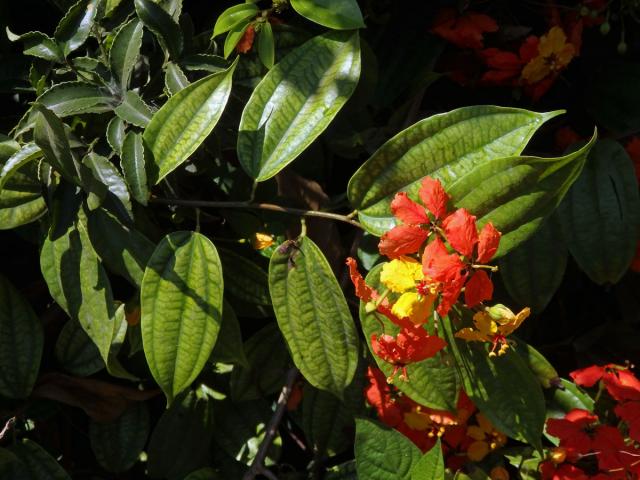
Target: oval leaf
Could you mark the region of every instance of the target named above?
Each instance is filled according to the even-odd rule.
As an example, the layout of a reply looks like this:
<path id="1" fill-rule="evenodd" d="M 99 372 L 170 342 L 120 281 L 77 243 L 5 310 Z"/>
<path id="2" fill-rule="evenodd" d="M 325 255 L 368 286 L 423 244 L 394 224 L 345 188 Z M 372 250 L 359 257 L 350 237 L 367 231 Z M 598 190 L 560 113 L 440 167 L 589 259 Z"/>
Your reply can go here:
<path id="1" fill-rule="evenodd" d="M 261 26 L 258 38 L 258 54 L 261 61 L 266 68 L 271 69 L 275 63 L 274 38 L 272 28 L 270 22 L 264 22 Z"/>
<path id="2" fill-rule="evenodd" d="M 105 365 L 96 346 L 91 340 L 76 320 L 70 319 L 66 323 L 60 332 L 55 347 L 55 355 L 56 359 L 65 370 L 74 375 L 83 377 L 91 375 L 103 369 Z"/>
<path id="3" fill-rule="evenodd" d="M 169 234 L 159 243 L 147 264 L 141 286 L 141 324 L 144 350 L 151 373 L 165 393 L 170 404 L 175 396 L 189 386 L 198 375 L 210 356 L 219 332 L 222 315 L 223 278 L 221 264 L 215 247 L 208 238 L 198 233 L 181 231 Z"/>
<path id="4" fill-rule="evenodd" d="M 79 0 L 67 13 L 59 23 L 55 31 L 54 36 L 57 41 L 62 43 L 65 56 L 82 46 L 89 36 L 93 27 L 96 16 L 98 12 L 98 6 L 101 0 Z"/>
<path id="5" fill-rule="evenodd" d="M 181 90 L 187 87 L 190 83 L 178 64 L 171 62 L 169 62 L 166 67 L 165 76 L 165 86 L 171 97 Z"/>
<path id="6" fill-rule="evenodd" d="M 106 90 L 83 82 L 63 82 L 55 85 L 38 97 L 36 101 L 43 105 L 57 116 L 61 118 L 78 114 L 89 113 L 100 113 L 112 111 L 117 102 Z"/>
<path id="7" fill-rule="evenodd" d="M 358 361 L 358 344 L 355 326 L 343 293 L 326 259 L 319 248 L 306 236 L 298 240 L 285 242 L 272 255 L 269 267 L 269 288 L 277 321 L 291 352 L 294 362 L 308 381 L 316 387 L 330 392 L 342 399 L 344 387 L 351 383 Z"/>
<path id="8" fill-rule="evenodd" d="M 230 30 L 237 25 L 250 20 L 259 13 L 259 8 L 253 3 L 243 3 L 241 4 L 232 6 L 224 11 L 217 19 L 214 28 L 212 38 L 217 36 Z"/>
<path id="9" fill-rule="evenodd" d="M 311 21 L 329 28 L 340 30 L 348 30 L 362 28 L 365 26 L 360 9 L 356 0 L 291 0 L 291 5 L 296 12 Z"/>
<path id="10" fill-rule="evenodd" d="M 71 478 L 60 465 L 53 456 L 51 456 L 48 452 L 35 442 L 29 439 L 24 438 L 19 442 L 12 445 L 9 449 L 23 462 L 30 474 L 30 479 L 65 480 L 70 480 Z"/>
<path id="11" fill-rule="evenodd" d="M 149 195 L 145 165 L 145 155 L 142 135 L 134 132 L 128 132 L 124 139 L 121 158 L 121 166 L 125 179 L 134 198 L 143 205 L 147 205 Z"/>
<path id="12" fill-rule="evenodd" d="M 6 278 L 0 275 L 0 392 L 3 396 L 11 398 L 26 398 L 31 392 L 39 371 L 44 339 L 44 334 L 41 322 L 29 304 Z"/>
<path id="13" fill-rule="evenodd" d="M 118 32 L 115 37 L 109 53 L 109 60 L 112 71 L 120 81 L 120 85 L 123 90 L 127 89 L 131 75 L 139 54 L 142 42 L 143 30 L 142 23 L 135 19 L 125 24 Z"/>
<path id="14" fill-rule="evenodd" d="M 116 107 L 114 111 L 116 115 L 126 122 L 137 126 L 143 128 L 147 127 L 153 115 L 153 112 L 150 108 L 136 92 L 132 91 L 128 91 L 124 96 L 122 103 Z"/>
<path id="15" fill-rule="evenodd" d="M 25 165 L 31 161 L 39 158 L 43 155 L 41 149 L 33 143 L 30 143 L 25 145 L 8 159 L 4 164 L 0 170 L 0 190 L 2 190 L 7 181 Z"/>
<path id="16" fill-rule="evenodd" d="M 238 139 L 238 155 L 242 166 L 249 175 L 259 182 L 272 177 L 302 153 L 327 127 L 354 91 L 360 75 L 360 52 L 358 32 L 329 32 L 314 38 L 292 51 L 270 70 L 254 90 L 242 114 Z"/>
<path id="17" fill-rule="evenodd" d="M 436 442 L 430 450 L 424 454 L 411 470 L 411 480 L 440 480 L 445 478 L 445 467 L 440 439 L 439 437 Z"/>
<path id="18" fill-rule="evenodd" d="M 106 138 L 113 151 L 119 155 L 121 154 L 123 144 L 125 136 L 125 122 L 119 117 L 116 116 L 112 118 L 107 126 Z"/>
<path id="19" fill-rule="evenodd" d="M 230 93 L 232 77 L 236 62 L 230 68 L 222 72 L 212 74 L 188 86 L 173 96 L 156 112 L 145 130 L 143 138 L 153 155 L 152 160 L 148 165 L 148 176 L 151 184 L 155 184 L 180 165 L 194 152 L 211 132 L 221 117 Z"/>

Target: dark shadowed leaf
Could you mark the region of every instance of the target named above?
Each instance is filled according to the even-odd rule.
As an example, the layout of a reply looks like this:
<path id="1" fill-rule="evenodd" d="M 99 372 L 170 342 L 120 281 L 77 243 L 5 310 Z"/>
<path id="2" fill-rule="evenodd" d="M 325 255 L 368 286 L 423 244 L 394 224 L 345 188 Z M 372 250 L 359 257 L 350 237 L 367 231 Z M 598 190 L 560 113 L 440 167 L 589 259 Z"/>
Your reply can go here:
<path id="1" fill-rule="evenodd" d="M 53 456 L 52 456 L 43 448 L 35 442 L 25 438 L 12 445 L 9 449 L 23 462 L 30 474 L 30 478 L 34 480 L 70 480 L 71 478 L 60 465 Z"/>
<path id="2" fill-rule="evenodd" d="M 164 50 L 171 58 L 176 59 L 181 55 L 183 47 L 183 37 L 179 26 L 171 16 L 160 6 L 151 0 L 134 0 L 135 9 L 139 18 L 150 31 L 154 33 Z"/>

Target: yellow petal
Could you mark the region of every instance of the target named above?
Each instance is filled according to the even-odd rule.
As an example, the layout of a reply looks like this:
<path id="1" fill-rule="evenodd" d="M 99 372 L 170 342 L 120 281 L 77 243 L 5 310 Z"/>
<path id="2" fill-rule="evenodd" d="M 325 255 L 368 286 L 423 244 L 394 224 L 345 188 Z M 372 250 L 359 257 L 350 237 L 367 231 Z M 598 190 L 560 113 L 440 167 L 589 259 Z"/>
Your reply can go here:
<path id="1" fill-rule="evenodd" d="M 455 337 L 460 338 L 466 341 L 477 341 L 481 342 L 490 341 L 490 339 L 479 332 L 470 328 L 464 328 L 455 333 Z"/>
<path id="2" fill-rule="evenodd" d="M 423 296 L 413 292 L 406 292 L 401 295 L 392 308 L 392 313 L 401 318 L 408 318 L 412 323 L 419 324 L 425 323 L 430 318 L 433 313 L 433 309 L 435 298 L 433 295 Z"/>
<path id="3" fill-rule="evenodd" d="M 553 54 L 560 52 L 566 44 L 566 36 L 563 30 L 557 26 L 553 26 L 547 34 L 541 37 L 539 45 L 539 54 L 544 57 L 547 57 Z"/>
<path id="4" fill-rule="evenodd" d="M 415 287 L 417 282 L 423 279 L 422 267 L 420 263 L 414 259 L 406 257 L 400 259 L 395 259 L 385 264 L 382 269 L 380 277 L 380 281 L 388 288 L 392 291 L 398 293 L 402 293 Z"/>
<path id="5" fill-rule="evenodd" d="M 428 415 L 423 413 L 412 411 L 404 414 L 404 421 L 411 429 L 423 431 L 431 427 L 432 423 Z"/>
<path id="6" fill-rule="evenodd" d="M 498 331 L 498 325 L 491 317 L 488 313 L 482 311 L 476 313 L 473 318 L 474 324 L 477 330 L 483 335 L 488 337 L 495 335 Z"/>
<path id="7" fill-rule="evenodd" d="M 522 71 L 521 76 L 526 82 L 530 84 L 534 84 L 542 80 L 550 73 L 550 69 L 548 65 L 545 60 L 545 56 L 539 55 L 537 57 L 533 58 L 530 62 L 526 64 Z"/>
<path id="8" fill-rule="evenodd" d="M 498 329 L 499 333 L 505 336 L 510 334 L 517 329 L 530 314 L 530 310 L 527 306 L 517 314 L 513 320 L 509 324 L 501 325 Z"/>
<path id="9" fill-rule="evenodd" d="M 481 461 L 488 454 L 490 450 L 488 444 L 482 441 L 477 441 L 472 443 L 469 447 L 467 451 L 467 455 L 470 460 L 476 462 Z"/>
<path id="10" fill-rule="evenodd" d="M 478 426 L 472 425 L 473 426 L 468 426 L 467 431 L 467 435 L 475 440 L 484 440 L 486 436 L 486 434 L 484 430 Z"/>
<path id="11" fill-rule="evenodd" d="M 257 250 L 261 250 L 266 248 L 270 246 L 274 243 L 274 239 L 271 235 L 264 233 L 258 232 L 251 238 L 252 247 Z"/>

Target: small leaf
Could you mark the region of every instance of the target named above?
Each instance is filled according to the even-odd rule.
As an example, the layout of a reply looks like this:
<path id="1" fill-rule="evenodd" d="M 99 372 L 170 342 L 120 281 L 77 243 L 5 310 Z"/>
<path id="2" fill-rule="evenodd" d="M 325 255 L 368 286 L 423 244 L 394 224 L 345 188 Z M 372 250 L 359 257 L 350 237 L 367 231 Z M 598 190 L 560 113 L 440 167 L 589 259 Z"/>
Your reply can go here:
<path id="1" fill-rule="evenodd" d="M 259 305 L 271 305 L 271 300 L 269 292 L 268 275 L 262 268 L 243 256 L 226 249 L 219 249 L 223 268 L 223 273 L 227 292 L 231 294 L 241 301 Z"/>
<path id="2" fill-rule="evenodd" d="M 233 309 L 229 303 L 225 301 L 223 305 L 223 311 L 222 322 L 217 341 L 212 352 L 210 361 L 225 363 L 233 363 L 248 368 L 249 364 L 244 350 L 240 326 L 238 319 Z"/>
<path id="3" fill-rule="evenodd" d="M 89 435 L 93 452 L 98 462 L 105 470 L 115 473 L 120 473 L 129 470 L 136 462 L 146 443 L 150 428 L 149 421 L 149 412 L 145 402 L 135 402 L 130 405 L 121 416 L 111 422 L 101 423 L 92 420 L 89 427 Z"/>
<path id="4" fill-rule="evenodd" d="M 117 168 L 108 159 L 93 152 L 91 152 L 83 158 L 83 164 L 89 167 L 95 178 L 101 183 L 106 186 L 108 190 L 112 195 L 112 199 L 113 203 L 121 215 L 125 218 L 132 219 L 132 210 L 129 193 L 125 182 Z"/>
<path id="5" fill-rule="evenodd" d="M 54 34 L 55 39 L 63 45 L 63 50 L 65 56 L 82 46 L 89 36 L 93 27 L 97 12 L 100 0 L 79 0 L 67 13 L 59 23 Z"/>
<path id="6" fill-rule="evenodd" d="M 350 30 L 365 27 L 361 11 L 356 0 L 291 0 L 291 5 L 296 12 L 311 21 L 326 27 L 338 30 Z"/>
<path id="7" fill-rule="evenodd" d="M 168 92 L 171 97 L 181 90 L 187 87 L 190 83 L 178 64 L 171 62 L 169 62 L 166 67 L 165 74 L 165 85 Z"/>
<path id="8" fill-rule="evenodd" d="M 124 140 L 122 150 L 121 165 L 126 182 L 134 198 L 143 205 L 147 205 L 149 195 L 145 165 L 144 147 L 143 142 L 142 135 L 134 132 L 128 132 Z"/>
<path id="9" fill-rule="evenodd" d="M 358 342 L 356 329 L 343 293 L 326 259 L 319 248 L 306 236 L 294 242 L 290 241 L 280 246 L 272 255 L 269 268 L 269 288 L 277 321 L 291 352 L 295 364 L 307 380 L 316 387 L 330 392 L 342 400 L 344 388 L 351 383 L 358 361 Z"/>
<path id="10" fill-rule="evenodd" d="M 71 478 L 60 465 L 53 456 L 51 456 L 48 452 L 35 442 L 24 437 L 22 440 L 12 445 L 9 449 L 23 462 L 30 474 L 30 479 L 65 480 L 71 480 Z"/>
<path id="11" fill-rule="evenodd" d="M 275 61 L 274 40 L 271 24 L 267 21 L 262 24 L 259 32 L 258 41 L 258 54 L 261 61 L 266 68 L 271 69 L 273 66 Z"/>
<path id="12" fill-rule="evenodd" d="M 56 41 L 40 31 L 35 31 L 16 36 L 9 36 L 9 40 L 14 41 L 19 40 L 23 42 L 24 46 L 23 54 L 41 58 L 48 61 L 52 61 L 62 63 L 64 59 L 64 54 L 61 47 Z"/>
<path id="13" fill-rule="evenodd" d="M 36 104 L 34 108 L 37 113 L 34 131 L 34 142 L 42 151 L 47 162 L 67 179 L 75 183 L 79 183 L 79 177 L 77 165 L 72 155 L 67 136 L 64 126 L 60 119 L 52 112 L 42 105 Z"/>
<path id="14" fill-rule="evenodd" d="M 25 398 L 29 396 L 38 375 L 43 348 L 44 334 L 41 322 L 29 304 L 15 288 L 5 277 L 0 275 L 0 394 L 5 397 L 14 398 Z"/>
<path id="15" fill-rule="evenodd" d="M 122 119 L 115 115 L 111 120 L 107 126 L 106 139 L 109 144 L 115 153 L 119 155 L 121 154 L 124 141 L 125 137 L 125 123 Z"/>
<path id="16" fill-rule="evenodd" d="M 158 244 L 146 267 L 141 288 L 141 322 L 144 350 L 151 373 L 163 390 L 169 403 L 195 380 L 210 356 L 216 341 L 222 319 L 222 304 L 223 282 L 221 264 L 215 247 L 208 238 L 198 233 L 181 231 L 169 234 Z"/>
<path id="17" fill-rule="evenodd" d="M 212 74 L 188 86 L 173 96 L 156 112 L 145 130 L 143 139 L 154 156 L 148 164 L 148 176 L 150 185 L 156 184 L 168 174 L 184 162 L 200 145 L 211 132 L 222 114 L 230 93 L 232 76 L 236 62 L 230 68 L 222 72 Z"/>
<path id="18" fill-rule="evenodd" d="M 162 47 L 168 54 L 171 58 L 176 59 L 181 55 L 183 47 L 183 39 L 182 32 L 179 25 L 174 21 L 170 14 L 165 11 L 161 6 L 151 0 L 134 0 L 135 9 L 139 18 L 150 31 L 154 33 Z"/>
<path id="19" fill-rule="evenodd" d="M 127 91 L 124 96 L 122 103 L 115 108 L 116 115 L 126 122 L 137 126 L 143 128 L 147 127 L 153 115 L 153 111 L 151 109 L 135 91 Z"/>
<path id="20" fill-rule="evenodd" d="M 420 450 L 406 437 L 397 431 L 372 420 L 362 418 L 356 420 L 355 455 L 358 478 L 370 480 L 411 480 L 411 471 L 422 456 Z"/>
<path id="21" fill-rule="evenodd" d="M 445 467 L 442 450 L 440 438 L 438 438 L 432 448 L 421 457 L 411 470 L 411 480 L 440 480 L 445 478 Z"/>
<path id="22" fill-rule="evenodd" d="M 139 55 L 142 42 L 143 30 L 142 23 L 134 18 L 119 29 L 113 41 L 109 54 L 109 60 L 111 69 L 120 82 L 120 86 L 124 91 L 128 87 L 131 75 Z"/>
<path id="23" fill-rule="evenodd" d="M 573 185 L 558 211 L 563 236 L 572 255 L 582 270 L 597 284 L 617 283 L 627 270 L 635 255 L 638 236 L 640 229 L 640 198 L 633 164 L 622 145 L 613 140 L 605 139 L 596 143 L 580 176 Z"/>
<path id="24" fill-rule="evenodd" d="M 117 102 L 109 92 L 102 88 L 91 85 L 84 82 L 63 82 L 55 85 L 46 91 L 35 100 L 44 106 L 60 118 L 85 113 L 100 113 L 112 111 Z"/>
<path id="25" fill-rule="evenodd" d="M 248 21 L 255 17 L 259 12 L 259 8 L 253 3 L 243 3 L 231 7 L 225 10 L 217 19 L 213 31 L 212 38 L 217 36 L 230 30 L 237 25 Z"/>
<path id="26" fill-rule="evenodd" d="M 40 158 L 42 155 L 41 149 L 33 143 L 30 143 L 25 145 L 8 159 L 4 164 L 0 170 L 0 190 L 2 190 L 8 180 L 24 166 L 33 160 Z"/>
<path id="27" fill-rule="evenodd" d="M 69 319 L 61 330 L 55 345 L 55 356 L 57 361 L 65 370 L 74 375 L 82 377 L 91 375 L 105 368 L 104 362 L 97 347 L 88 336 L 77 321 L 73 319 Z"/>
<path id="28" fill-rule="evenodd" d="M 595 401 L 579 387 L 569 380 L 564 379 L 560 379 L 560 386 L 554 389 L 551 396 L 547 413 L 550 417 L 561 417 L 573 409 L 582 409 L 594 412 Z"/>
<path id="29" fill-rule="evenodd" d="M 272 177 L 297 157 L 324 131 L 354 91 L 360 74 L 360 56 L 359 37 L 357 32 L 330 32 L 314 38 L 292 51 L 270 70 L 254 90 L 242 114 L 238 139 L 238 154 L 241 165 L 250 176 L 258 181 L 263 181 Z"/>

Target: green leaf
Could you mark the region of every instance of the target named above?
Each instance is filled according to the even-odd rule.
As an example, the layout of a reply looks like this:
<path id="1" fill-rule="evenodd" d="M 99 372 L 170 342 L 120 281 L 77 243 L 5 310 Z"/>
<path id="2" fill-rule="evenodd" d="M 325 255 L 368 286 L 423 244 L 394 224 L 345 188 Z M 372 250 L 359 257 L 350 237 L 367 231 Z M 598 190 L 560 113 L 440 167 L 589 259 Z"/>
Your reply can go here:
<path id="1" fill-rule="evenodd" d="M 0 275 L 0 394 L 5 397 L 14 398 L 25 398 L 29 396 L 38 375 L 43 348 L 44 334 L 41 322 L 29 304 L 16 289 L 4 276 Z"/>
<path id="2" fill-rule="evenodd" d="M 12 207 L 4 207 L 0 206 L 0 230 L 9 230 L 32 222 L 43 216 L 47 210 L 45 201 L 40 195 L 34 198 L 17 200 Z M 0 195 L 0 204 L 5 202 L 6 198 L 6 189 Z"/>
<path id="3" fill-rule="evenodd" d="M 30 478 L 34 480 L 70 480 L 71 478 L 60 465 L 53 456 L 51 456 L 48 452 L 35 442 L 24 437 L 22 440 L 14 444 L 9 448 L 23 463 L 30 474 Z"/>
<path id="4" fill-rule="evenodd" d="M 513 346 L 516 352 L 525 362 L 538 379 L 541 385 L 545 388 L 549 388 L 557 381 L 559 377 L 558 373 L 555 369 L 549 362 L 540 352 L 530 345 L 519 339 L 518 338 Z"/>
<path id="5" fill-rule="evenodd" d="M 419 461 L 414 465 L 411 471 L 411 480 L 440 480 L 445 478 L 445 467 L 440 439 L 438 438 L 433 447 L 421 457 Z"/>
<path id="6" fill-rule="evenodd" d="M 165 73 L 165 86 L 170 96 L 173 96 L 181 90 L 187 87 L 190 83 L 178 64 L 172 62 L 168 62 L 166 66 Z"/>
<path id="7" fill-rule="evenodd" d="M 240 301 L 260 305 L 271 305 L 271 298 L 269 292 L 268 276 L 266 272 L 253 262 L 245 257 L 227 249 L 219 249 L 223 268 L 226 291 L 234 296 Z"/>
<path id="8" fill-rule="evenodd" d="M 593 412 L 595 404 L 593 399 L 579 387 L 569 380 L 564 379 L 560 379 L 560 386 L 552 391 L 547 414 L 552 417 L 562 417 L 567 413 L 573 409 L 584 409 Z"/>
<path id="9" fill-rule="evenodd" d="M 217 19 L 213 31 L 212 38 L 217 36 L 230 30 L 237 25 L 248 21 L 255 17 L 259 12 L 259 8 L 253 3 L 243 3 L 231 7 L 225 10 Z"/>
<path id="10" fill-rule="evenodd" d="M 164 392 L 169 403 L 195 380 L 210 356 L 216 341 L 222 319 L 222 302 L 223 286 L 222 269 L 216 248 L 207 237 L 195 232 L 178 231 L 168 235 L 159 243 L 147 264 L 141 287 L 141 322 L 144 350 L 151 373 Z"/>
<path id="11" fill-rule="evenodd" d="M 186 476 L 183 480 L 224 480 L 214 469 L 209 467 L 204 467 L 206 468 L 199 469 L 193 472 Z"/>
<path id="12" fill-rule="evenodd" d="M 47 162 L 67 179 L 75 183 L 79 183 L 79 177 L 77 165 L 72 155 L 67 135 L 62 122 L 54 113 L 42 105 L 36 104 L 34 108 L 37 113 L 35 122 L 35 126 L 33 135 L 35 144 L 41 149 Z"/>
<path id="13" fill-rule="evenodd" d="M 298 240 L 285 242 L 272 255 L 269 267 L 269 288 L 277 321 L 290 350 L 295 364 L 307 380 L 317 388 L 328 391 L 342 399 L 345 387 L 351 383 L 358 361 L 358 338 L 354 323 L 343 293 L 323 253 L 309 237 L 302 237 Z"/>
<path id="14" fill-rule="evenodd" d="M 258 36 L 258 54 L 261 61 L 266 68 L 271 69 L 273 66 L 275 61 L 274 40 L 271 24 L 267 21 L 262 24 Z"/>
<path id="15" fill-rule="evenodd" d="M 93 27 L 97 12 L 100 0 L 79 0 L 67 13 L 59 23 L 55 31 L 54 36 L 57 41 L 62 44 L 65 56 L 82 46 L 89 36 Z"/>
<path id="16" fill-rule="evenodd" d="M 220 118 L 230 94 L 232 77 L 236 62 L 230 68 L 222 72 L 212 74 L 188 86 L 170 98 L 155 114 L 145 130 L 143 138 L 153 155 L 149 165 L 148 176 L 151 184 L 156 184 L 185 161 L 200 145 L 211 132 Z"/>
<path id="17" fill-rule="evenodd" d="M 116 115 L 126 122 L 137 126 L 143 128 L 147 127 L 153 116 L 153 112 L 150 108 L 136 92 L 132 91 L 127 91 L 124 96 L 122 103 L 116 107 L 114 111 Z"/>
<path id="18" fill-rule="evenodd" d="M 225 59 L 229 57 L 233 51 L 244 35 L 246 31 L 251 24 L 251 22 L 240 22 L 231 29 L 228 34 L 225 40 L 223 48 L 223 54 Z"/>
<path id="19" fill-rule="evenodd" d="M 379 235 L 395 225 L 389 206 L 397 191 L 407 191 L 412 198 L 416 198 L 421 181 L 426 176 L 438 177 L 447 188 L 477 167 L 494 158 L 519 155 L 535 132 L 545 122 L 563 112 L 557 111 L 542 114 L 519 109 L 490 106 L 465 107 L 424 119 L 399 133 L 379 148 L 351 178 L 348 187 L 348 196 L 353 207 L 358 209 L 360 220 L 370 232 Z"/>
<path id="20" fill-rule="evenodd" d="M 89 376 L 105 368 L 105 364 L 96 345 L 92 341 L 85 332 L 77 320 L 71 319 L 66 322 L 59 335 L 55 347 L 55 356 L 57 361 L 65 370 L 74 375 L 82 377 Z"/>
<path id="21" fill-rule="evenodd" d="M 567 263 L 568 251 L 557 226 L 554 221 L 556 217 L 552 216 L 527 240 L 512 250 L 498 262 L 500 276 L 505 287 L 510 296 L 522 306 L 529 306 L 535 312 L 543 311 L 562 282 Z"/>
<path id="22" fill-rule="evenodd" d="M 143 29 L 142 23 L 136 19 L 133 19 L 120 28 L 113 41 L 109 54 L 109 60 L 111 69 L 120 82 L 120 86 L 124 91 L 128 87 L 132 72 L 140 52 L 140 48 L 142 43 Z"/>
<path id="23" fill-rule="evenodd" d="M 372 420 L 362 418 L 356 420 L 355 455 L 358 478 L 370 480 L 411 480 L 411 471 L 422 456 L 420 450 L 407 438 L 399 432 Z"/>
<path id="24" fill-rule="evenodd" d="M 136 229 L 126 226 L 104 209 L 100 208 L 89 212 L 87 226 L 90 240 L 96 252 L 109 269 L 129 280 L 133 285 L 140 287 L 146 265 L 154 250 L 154 244 Z"/>
<path id="25" fill-rule="evenodd" d="M 152 434 L 147 451 L 148 457 L 148 473 L 151 478 L 160 478 L 181 479 L 189 473 L 208 464 L 210 454 L 209 450 L 213 427 L 213 409 L 211 403 L 206 397 L 198 395 L 191 390 L 176 398 L 169 408 L 161 416 Z"/>
<path id="26" fill-rule="evenodd" d="M 154 33 L 162 47 L 171 58 L 176 59 L 181 55 L 183 48 L 183 37 L 180 27 L 169 14 L 160 6 L 151 0 L 134 0 L 135 9 L 139 18 L 150 31 Z"/>
<path id="27" fill-rule="evenodd" d="M 0 448 L 0 476 L 13 480 L 33 480 L 31 473 L 25 464 L 13 453 L 11 451 L 4 448 Z"/>
<path id="28" fill-rule="evenodd" d="M 121 165 L 125 179 L 133 197 L 140 203 L 146 206 L 148 201 L 149 193 L 147 182 L 147 176 L 145 168 L 145 162 L 144 147 L 142 135 L 134 132 L 128 132 L 123 143 L 121 161 Z"/>
<path id="29" fill-rule="evenodd" d="M 349 30 L 365 27 L 361 11 L 356 0 L 291 0 L 291 5 L 296 12 L 311 21 L 326 27 L 338 30 Z"/>
<path id="30" fill-rule="evenodd" d="M 212 352 L 211 361 L 216 362 L 237 364 L 247 368 L 250 366 L 244 350 L 240 326 L 238 319 L 233 309 L 229 303 L 225 301 L 223 305 L 223 311 L 222 322 L 217 341 Z"/>
<path id="31" fill-rule="evenodd" d="M 101 113 L 113 111 L 114 107 L 117 103 L 113 96 L 106 90 L 102 88 L 82 82 L 63 82 L 55 85 L 46 91 L 35 100 L 44 106 L 60 118 L 86 113 Z"/>
<path id="32" fill-rule="evenodd" d="M 453 326 L 449 317 L 441 320 L 445 336 L 455 359 L 457 368 L 463 383 L 463 389 L 478 408 L 497 429 L 508 436 L 530 444 L 536 448 L 541 449 L 541 438 L 545 420 L 545 403 L 540 383 L 526 364 L 517 353 L 510 349 L 502 356 L 489 357 L 488 345 L 481 342 L 467 342 L 454 337 Z M 515 388 L 504 388 L 507 384 Z"/>
<path id="33" fill-rule="evenodd" d="M 459 379 L 453 366 L 451 356 L 447 349 L 444 354 L 415 363 L 409 364 L 407 370 L 409 381 L 399 381 L 394 383 L 396 387 L 416 402 L 427 407 L 436 409 L 454 411 L 459 388 Z M 371 338 L 373 334 L 379 335 L 384 332 L 390 335 L 396 335 L 400 329 L 385 316 L 377 312 L 367 313 L 364 302 L 360 302 L 359 313 L 363 332 L 372 353 Z M 374 267 L 366 277 L 367 284 L 379 291 L 383 291 L 379 279 L 383 264 Z M 393 374 L 394 366 L 373 354 L 375 361 L 387 378 Z"/>
<path id="34" fill-rule="evenodd" d="M 125 121 L 115 115 L 110 121 L 107 126 L 106 137 L 107 141 L 113 150 L 116 154 L 121 155 L 123 145 L 125 137 Z"/>
<path id="35" fill-rule="evenodd" d="M 249 363 L 248 367 L 237 366 L 233 369 L 230 380 L 230 390 L 231 398 L 235 401 L 255 400 L 279 391 L 284 383 L 285 375 L 289 365 L 289 356 L 280 331 L 275 324 L 269 324 L 251 337 L 245 344 L 244 349 Z"/>
<path id="36" fill-rule="evenodd" d="M 19 35 L 10 34 L 7 28 L 7 33 L 10 41 L 15 41 L 19 40 L 23 42 L 24 47 L 23 54 L 41 58 L 48 61 L 52 61 L 60 63 L 64 61 L 64 55 L 61 46 L 53 39 L 41 32 L 37 31 L 29 32 Z"/>
<path id="37" fill-rule="evenodd" d="M 90 169 L 95 179 L 107 187 L 108 191 L 112 194 L 112 202 L 123 218 L 132 219 L 132 210 L 129 193 L 123 177 L 121 175 L 116 166 L 106 158 L 93 152 L 91 152 L 83 158 L 83 164 Z"/>
<path id="38" fill-rule="evenodd" d="M 358 480 L 356 469 L 356 464 L 355 460 L 350 460 L 350 461 L 343 463 L 329 469 L 324 479 L 327 480 Z"/>
<path id="39" fill-rule="evenodd" d="M 617 283 L 627 270 L 634 257 L 640 228 L 640 198 L 633 163 L 623 147 L 617 141 L 607 139 L 598 141 L 591 152 L 582 173 L 573 185 L 558 211 L 563 236 L 572 255 L 582 270 L 597 284 Z"/>
<path id="40" fill-rule="evenodd" d="M 40 158 L 42 155 L 41 149 L 33 143 L 29 143 L 25 145 L 8 159 L 4 164 L 0 170 L 0 190 L 2 190 L 8 180 L 24 166 L 33 160 Z"/>
<path id="41" fill-rule="evenodd" d="M 107 423 L 99 423 L 92 420 L 89 426 L 89 435 L 92 449 L 98 462 L 105 470 L 115 473 L 120 473 L 129 470 L 136 462 L 146 443 L 150 428 L 148 407 L 144 402 L 133 402 L 119 418 Z"/>
<path id="42" fill-rule="evenodd" d="M 325 130 L 354 91 L 360 74 L 360 52 L 358 32 L 329 32 L 313 38 L 291 52 L 269 71 L 254 90 L 242 114 L 238 139 L 238 156 L 244 170 L 254 179 L 260 182 L 272 177 L 297 157 Z"/>

